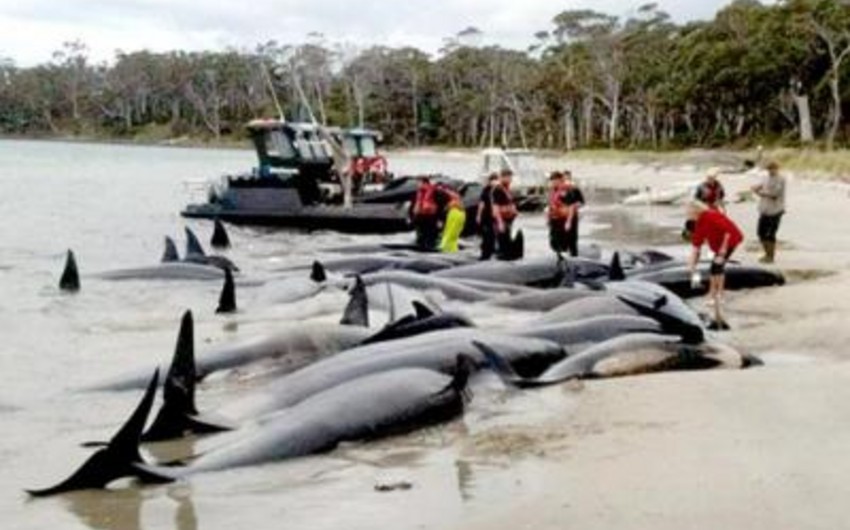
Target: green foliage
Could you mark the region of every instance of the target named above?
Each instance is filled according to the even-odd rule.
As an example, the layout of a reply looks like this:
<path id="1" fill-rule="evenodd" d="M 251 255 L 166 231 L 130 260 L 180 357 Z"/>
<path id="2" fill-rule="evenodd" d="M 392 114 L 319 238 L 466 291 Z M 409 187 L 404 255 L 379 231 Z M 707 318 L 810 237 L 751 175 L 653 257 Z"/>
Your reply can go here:
<path id="1" fill-rule="evenodd" d="M 850 4 L 837 0 L 784 0 L 766 5 L 754 0 L 735 0 L 717 13 L 714 20 L 677 24 L 656 4 L 646 4 L 625 19 L 589 10 L 570 10 L 554 15 L 551 26 L 534 33 L 535 43 L 525 52 L 477 44 L 483 33 L 473 26 L 451 37 L 436 58 L 414 48 L 373 47 L 357 49 L 327 42 L 323 35 L 311 34 L 305 43 L 290 46 L 268 41 L 252 51 L 182 52 L 118 51 L 110 64 L 92 64 L 82 42 L 65 43 L 49 63 L 22 69 L 9 60 L 0 60 L 0 134 L 75 134 L 155 140 L 187 136 L 202 139 L 241 138 L 246 120 L 283 114 L 290 119 L 309 119 L 340 126 L 364 125 L 381 129 L 390 144 L 406 146 L 430 143 L 465 146 L 507 143 L 546 148 L 585 147 L 666 148 L 727 145 L 744 146 L 765 142 L 796 145 L 805 126 L 800 109 L 809 108 L 814 137 L 828 146 L 848 141 L 850 132 L 842 119 L 850 110 Z"/>

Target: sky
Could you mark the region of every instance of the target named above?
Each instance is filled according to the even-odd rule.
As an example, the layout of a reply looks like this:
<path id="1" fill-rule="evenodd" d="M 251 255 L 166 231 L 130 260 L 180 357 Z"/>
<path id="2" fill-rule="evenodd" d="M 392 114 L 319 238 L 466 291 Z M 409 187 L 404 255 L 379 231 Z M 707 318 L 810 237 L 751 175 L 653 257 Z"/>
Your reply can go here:
<path id="1" fill-rule="evenodd" d="M 359 47 L 377 44 L 393 46 L 410 45 L 435 54 L 446 39 L 471 26 L 481 29 L 480 43 L 523 49 L 532 43 L 536 32 L 552 28 L 551 20 L 559 12 L 570 9 L 587 8 L 626 17 L 646 0 L 239 0 L 0 0 L 0 57 L 10 58 L 21 67 L 51 61 L 52 53 L 68 41 L 80 40 L 85 43 L 94 62 L 110 61 L 117 51 L 219 50 L 229 47 L 252 49 L 256 44 L 272 40 L 282 43 L 300 43 L 310 41 L 309 33 L 320 33 L 328 43 L 343 43 Z M 659 0 L 658 4 L 678 21 L 709 18 L 731 0 Z"/>

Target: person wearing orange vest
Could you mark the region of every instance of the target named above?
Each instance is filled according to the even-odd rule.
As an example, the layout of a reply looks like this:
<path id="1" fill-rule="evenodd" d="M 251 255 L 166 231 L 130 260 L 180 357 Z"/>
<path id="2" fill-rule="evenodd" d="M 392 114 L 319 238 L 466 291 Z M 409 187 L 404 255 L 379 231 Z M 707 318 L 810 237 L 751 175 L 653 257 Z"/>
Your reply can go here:
<path id="1" fill-rule="evenodd" d="M 434 251 L 437 245 L 438 229 L 438 207 L 436 193 L 436 186 L 431 182 L 430 177 L 421 177 L 417 190 L 413 205 L 413 222 L 416 232 L 416 244 L 419 249 L 425 251 Z"/>
<path id="2" fill-rule="evenodd" d="M 436 197 L 436 201 L 440 207 L 440 211 L 446 212 L 443 222 L 443 230 L 439 248 L 441 252 L 449 253 L 458 251 L 458 242 L 466 221 L 466 214 L 462 198 L 460 194 L 450 187 L 444 184 L 438 184 L 435 191 Z"/>
<path id="3" fill-rule="evenodd" d="M 518 213 L 510 188 L 513 174 L 511 170 L 505 169 L 500 172 L 500 180 L 492 190 L 492 204 L 493 220 L 497 244 L 496 254 L 498 259 L 505 260 L 514 259 L 513 252 L 512 225 Z"/>
<path id="4" fill-rule="evenodd" d="M 548 204 L 549 239 L 551 248 L 555 253 L 560 254 L 568 250 L 568 237 L 569 239 L 568 227 L 571 227 L 574 211 L 574 207 L 568 206 L 564 200 L 569 188 L 568 184 L 565 182 L 563 173 L 556 171 L 551 174 L 549 179 L 550 185 Z"/>

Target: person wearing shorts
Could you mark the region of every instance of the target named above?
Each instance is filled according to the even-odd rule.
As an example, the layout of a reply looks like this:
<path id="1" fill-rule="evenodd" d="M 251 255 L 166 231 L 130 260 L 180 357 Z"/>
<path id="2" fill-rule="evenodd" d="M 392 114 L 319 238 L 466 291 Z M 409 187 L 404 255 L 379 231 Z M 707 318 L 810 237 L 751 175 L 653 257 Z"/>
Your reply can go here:
<path id="1" fill-rule="evenodd" d="M 723 322 L 720 312 L 720 308 L 725 284 L 725 267 L 729 259 L 743 240 L 743 234 L 737 225 L 723 213 L 708 206 L 698 201 L 694 201 L 689 207 L 686 229 L 690 236 L 692 247 L 692 251 L 689 262 L 689 268 L 692 278 L 692 286 L 696 288 L 700 283 L 699 275 L 696 270 L 699 260 L 702 247 L 705 243 L 714 254 L 709 271 L 710 275 L 708 297 L 715 307 L 715 320 L 719 323 Z"/>

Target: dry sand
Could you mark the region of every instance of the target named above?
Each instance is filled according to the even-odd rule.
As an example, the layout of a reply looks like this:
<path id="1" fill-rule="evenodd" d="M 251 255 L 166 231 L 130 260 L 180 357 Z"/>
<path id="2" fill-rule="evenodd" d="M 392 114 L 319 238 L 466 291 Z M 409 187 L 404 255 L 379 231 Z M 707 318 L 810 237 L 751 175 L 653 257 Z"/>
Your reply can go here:
<path id="1" fill-rule="evenodd" d="M 808 181 L 790 176 L 788 210 L 782 224 L 777 266 L 788 274 L 788 286 L 731 294 L 727 300 L 729 319 L 734 329 L 721 338 L 767 359 L 768 367 L 738 372 L 672 373 L 587 382 L 574 394 L 578 404 L 561 415 L 553 414 L 538 429 L 550 428 L 558 435 L 535 437 L 531 442 L 541 455 L 531 494 L 518 492 L 516 502 L 494 505 L 487 514 L 470 514 L 457 528 L 638 528 L 643 529 L 724 528 L 842 528 L 850 526 L 846 519 L 846 500 L 850 494 L 850 365 L 847 345 L 850 338 L 850 235 L 846 232 L 850 198 L 845 184 Z M 586 186 L 598 185 L 641 188 L 700 178 L 698 168 L 667 169 L 651 166 L 612 166 L 573 163 L 569 165 Z M 731 204 L 730 213 L 749 237 L 746 250 L 736 257 L 743 261 L 756 261 L 755 202 Z M 676 207 L 637 207 L 638 215 L 670 221 L 681 214 Z M 756 176 L 739 174 L 721 178 L 732 195 L 756 182 Z M 510 425 L 495 428 L 489 435 L 498 438 L 500 428 L 508 435 L 515 431 Z M 552 388 L 541 391 L 564 396 L 563 389 Z"/>

